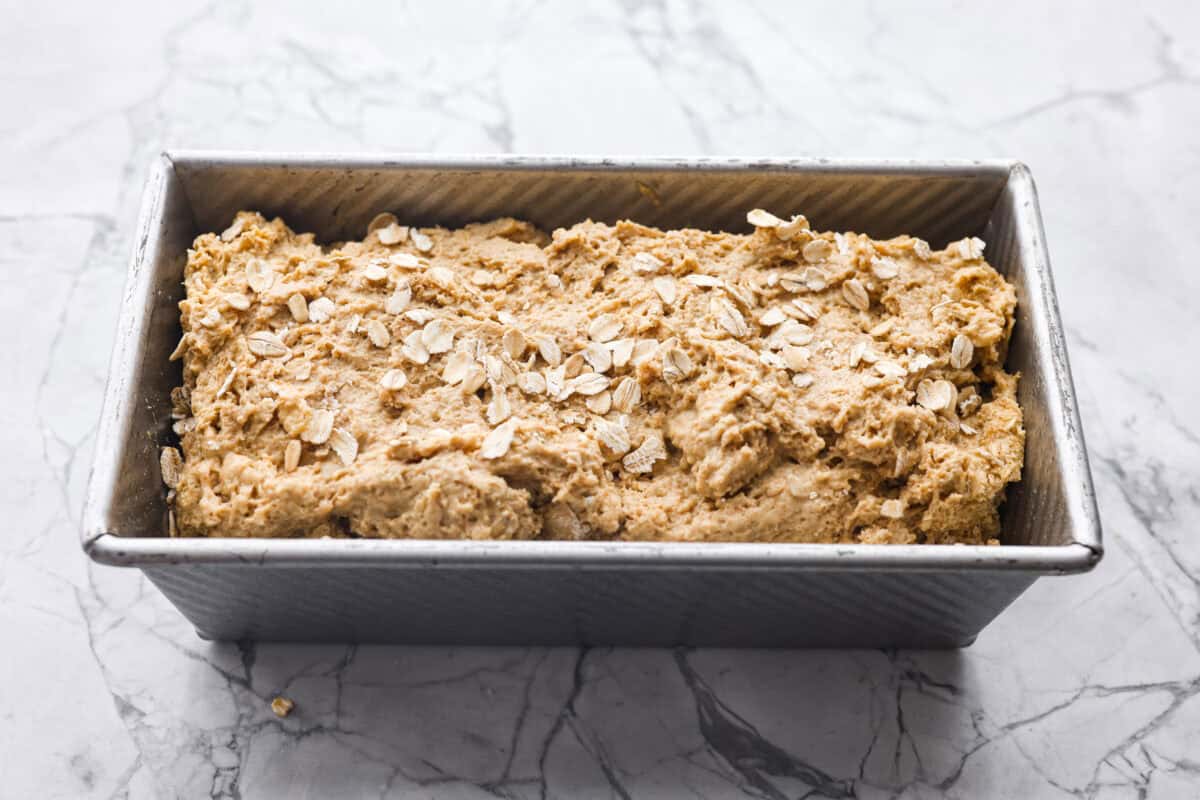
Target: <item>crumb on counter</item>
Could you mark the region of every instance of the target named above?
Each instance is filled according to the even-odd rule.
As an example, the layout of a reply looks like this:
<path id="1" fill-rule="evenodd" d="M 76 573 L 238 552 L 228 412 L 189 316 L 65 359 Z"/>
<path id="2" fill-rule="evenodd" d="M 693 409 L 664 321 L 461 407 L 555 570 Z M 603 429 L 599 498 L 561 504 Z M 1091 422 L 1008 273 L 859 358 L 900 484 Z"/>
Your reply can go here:
<path id="1" fill-rule="evenodd" d="M 270 705 L 273 712 L 278 718 L 286 718 L 293 710 L 296 704 L 292 700 L 282 696 L 277 696 L 271 701 Z"/>

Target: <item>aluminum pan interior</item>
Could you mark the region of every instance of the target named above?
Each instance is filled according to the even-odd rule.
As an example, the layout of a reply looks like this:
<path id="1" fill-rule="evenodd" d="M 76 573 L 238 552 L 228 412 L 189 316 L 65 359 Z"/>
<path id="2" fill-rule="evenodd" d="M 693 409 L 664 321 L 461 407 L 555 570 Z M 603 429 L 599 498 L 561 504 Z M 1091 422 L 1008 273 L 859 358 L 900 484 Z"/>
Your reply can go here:
<path id="1" fill-rule="evenodd" d="M 298 566 L 398 565 L 479 568 L 502 565 L 541 568 L 864 570 L 1071 572 L 1089 569 L 1100 558 L 1100 531 L 1032 180 L 1024 166 L 1011 162 L 906 162 L 568 159 L 564 158 L 263 155 L 177 152 L 165 154 L 153 170 L 147 187 L 101 422 L 82 531 L 85 549 L 99 562 L 144 566 L 192 563 Z M 1009 493 L 1000 547 L 529 542 L 165 539 L 165 509 L 156 466 L 157 444 L 168 439 L 169 389 L 179 381 L 178 367 L 166 361 L 179 335 L 177 308 L 186 247 L 199 231 L 222 229 L 241 207 L 282 215 L 295 229 L 315 231 L 323 242 L 357 236 L 374 213 L 389 208 L 415 223 L 455 225 L 508 213 L 550 228 L 588 217 L 608 221 L 626 217 L 657 226 L 746 230 L 745 210 L 756 205 L 781 213 L 803 212 L 820 228 L 859 230 L 877 237 L 913 232 L 937 245 L 967 235 L 984 235 L 990 261 L 1016 284 L 1020 303 L 1009 365 L 1023 373 L 1020 393 L 1030 440 L 1023 482 Z"/>

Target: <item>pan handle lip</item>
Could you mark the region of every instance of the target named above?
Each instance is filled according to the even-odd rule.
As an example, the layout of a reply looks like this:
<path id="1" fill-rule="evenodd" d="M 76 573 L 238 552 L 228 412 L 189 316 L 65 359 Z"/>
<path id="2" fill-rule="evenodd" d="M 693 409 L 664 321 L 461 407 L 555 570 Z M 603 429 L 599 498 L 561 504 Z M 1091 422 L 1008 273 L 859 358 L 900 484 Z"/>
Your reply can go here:
<path id="1" fill-rule="evenodd" d="M 1057 575 L 1087 572 L 1100 561 L 1101 549 L 1080 543 L 1049 546 L 875 545 L 723 543 L 518 541 L 478 542 L 462 540 L 408 540 L 290 539 L 124 537 L 102 530 L 84 540 L 84 549 L 95 562 L 113 566 L 156 567 L 213 565 L 306 568 L 371 568 L 633 570 L 723 570 L 895 572 L 1016 572 Z"/>
<path id="2" fill-rule="evenodd" d="M 843 158 L 800 157 L 774 158 L 728 156 L 684 157 L 667 155 L 619 156 L 600 154 L 438 154 L 387 151 L 344 153 L 324 151 L 271 151 L 171 148 L 161 154 L 174 168 L 184 170 L 217 166 L 316 169 L 327 168 L 344 169 L 519 170 L 637 171 L 743 171 L 747 170 L 903 174 L 931 177 L 939 174 L 978 177 L 984 173 L 1003 181 L 1023 166 L 1019 160 L 1011 158 L 957 159 Z"/>

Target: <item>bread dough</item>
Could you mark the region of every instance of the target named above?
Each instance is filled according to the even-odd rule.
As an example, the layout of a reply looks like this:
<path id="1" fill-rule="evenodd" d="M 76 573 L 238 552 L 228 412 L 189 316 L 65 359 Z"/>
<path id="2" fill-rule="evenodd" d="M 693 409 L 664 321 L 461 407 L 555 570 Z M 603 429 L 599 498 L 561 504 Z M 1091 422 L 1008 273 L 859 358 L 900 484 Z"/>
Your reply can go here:
<path id="1" fill-rule="evenodd" d="M 227 232 L 199 236 L 188 254 L 182 310 L 184 385 L 174 395 L 184 461 L 174 481 L 177 530 L 183 536 L 320 537 L 982 543 L 995 540 L 1005 485 L 1019 479 L 1025 441 L 1014 376 L 1003 369 L 1016 300 L 1012 287 L 982 259 L 982 242 L 971 238 L 937 251 L 909 236 L 877 242 L 863 235 L 811 232 L 802 217 L 780 226 L 770 216 L 749 236 L 586 221 L 548 235 L 525 222 L 504 218 L 459 229 L 408 229 L 382 218 L 362 240 L 323 247 L 277 220 L 242 211 Z"/>

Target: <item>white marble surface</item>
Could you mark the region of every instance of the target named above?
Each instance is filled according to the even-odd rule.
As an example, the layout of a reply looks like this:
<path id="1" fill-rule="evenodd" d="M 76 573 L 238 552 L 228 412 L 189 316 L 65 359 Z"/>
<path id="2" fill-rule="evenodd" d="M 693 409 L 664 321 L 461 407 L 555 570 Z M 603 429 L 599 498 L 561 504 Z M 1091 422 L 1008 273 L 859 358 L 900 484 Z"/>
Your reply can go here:
<path id="1" fill-rule="evenodd" d="M 387 10 L 343 3 L 3 4 L 0 38 L 0 308 L 3 425 L 0 490 L 8 525 L 0 540 L 0 789 L 2 797 L 730 797 L 1196 797 L 1200 792 L 1200 432 L 1195 413 L 1200 183 L 1200 6 L 1193 3 L 1010 3 L 985 14 L 982 4 L 593 3 L 395 4 Z M 1037 175 L 1107 537 L 1107 559 L 1088 577 L 1042 581 L 962 653 L 509 650 L 206 644 L 138 573 L 90 565 L 78 550 L 76 528 L 141 183 L 150 158 L 164 146 L 461 152 L 1020 157 Z M 296 713 L 281 722 L 266 707 L 277 691 L 296 699 Z"/>

